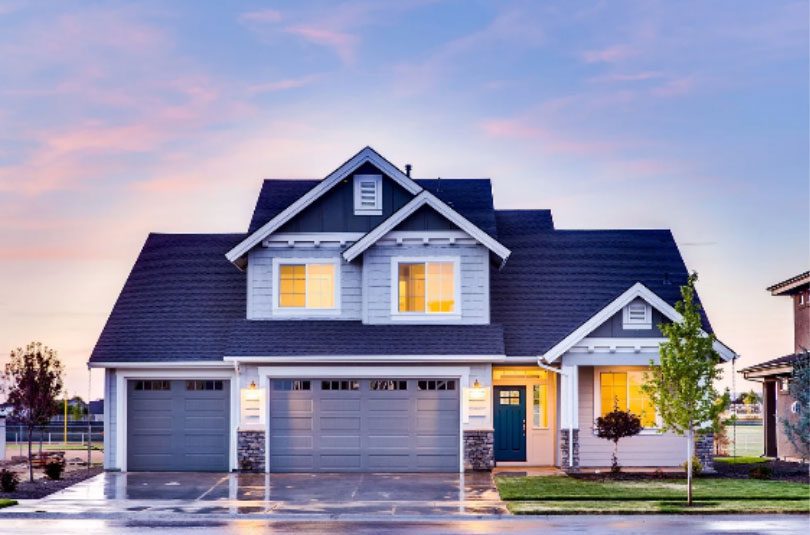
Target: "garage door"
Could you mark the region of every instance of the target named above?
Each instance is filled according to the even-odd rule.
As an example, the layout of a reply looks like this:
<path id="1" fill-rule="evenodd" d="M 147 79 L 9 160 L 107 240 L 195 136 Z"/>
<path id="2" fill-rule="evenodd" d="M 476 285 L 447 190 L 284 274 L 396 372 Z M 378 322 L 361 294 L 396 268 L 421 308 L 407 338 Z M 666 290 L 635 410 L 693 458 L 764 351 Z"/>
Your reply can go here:
<path id="1" fill-rule="evenodd" d="M 229 431 L 229 380 L 129 380 L 127 386 L 127 470 L 132 471 L 228 471 Z"/>
<path id="2" fill-rule="evenodd" d="M 269 456 L 270 470 L 274 472 L 342 472 L 349 471 L 412 472 L 455 472 L 459 470 L 459 395 L 457 381 L 452 379 L 394 379 L 383 378 L 358 380 L 344 379 L 287 379 L 270 381 Z"/>

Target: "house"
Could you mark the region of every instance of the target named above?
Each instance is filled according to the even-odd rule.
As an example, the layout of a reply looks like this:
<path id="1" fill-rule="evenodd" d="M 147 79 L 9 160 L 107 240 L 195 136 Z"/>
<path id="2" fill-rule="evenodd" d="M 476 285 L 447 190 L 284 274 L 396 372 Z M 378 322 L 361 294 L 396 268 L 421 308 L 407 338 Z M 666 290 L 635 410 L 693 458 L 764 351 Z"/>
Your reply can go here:
<path id="1" fill-rule="evenodd" d="M 246 234 L 151 234 L 142 249 L 92 353 L 89 365 L 105 369 L 105 468 L 112 470 L 246 470 L 280 472 L 358 471 L 441 472 L 509 466 L 556 465 L 570 469 L 610 465 L 611 444 L 594 436 L 593 420 L 616 403 L 640 414 L 646 430 L 622 443 L 620 462 L 627 466 L 678 466 L 685 460 L 686 438 L 657 432 L 657 414 L 639 389 L 645 368 L 658 357 L 659 324 L 681 318 L 673 307 L 689 274 L 669 230 L 558 230 L 549 210 L 495 210 L 489 179 L 414 179 L 367 146 L 322 180 L 264 180 Z M 715 347 L 726 360 L 734 353 L 718 342 Z"/>
<path id="2" fill-rule="evenodd" d="M 104 401 L 100 399 L 88 402 L 89 419 L 94 422 L 103 421 L 104 413 Z"/>
<path id="3" fill-rule="evenodd" d="M 793 305 L 794 327 L 794 353 L 782 356 L 739 370 L 747 380 L 762 382 L 762 391 L 764 422 L 764 453 L 766 457 L 783 458 L 801 458 L 800 454 L 786 436 L 781 419 L 794 419 L 799 410 L 798 404 L 789 391 L 789 387 L 794 365 L 800 358 L 807 358 L 806 353 L 810 348 L 810 270 L 768 287 L 767 290 L 774 296 L 790 297 Z"/>

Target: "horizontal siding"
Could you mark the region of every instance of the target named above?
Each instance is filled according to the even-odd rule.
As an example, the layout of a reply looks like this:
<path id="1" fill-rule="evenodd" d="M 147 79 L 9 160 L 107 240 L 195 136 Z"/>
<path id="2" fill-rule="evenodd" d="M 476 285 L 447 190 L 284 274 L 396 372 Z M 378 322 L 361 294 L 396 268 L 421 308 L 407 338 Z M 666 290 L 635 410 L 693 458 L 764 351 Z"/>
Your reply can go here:
<path id="1" fill-rule="evenodd" d="M 335 247 L 323 248 L 292 248 L 278 249 L 261 247 L 250 251 L 248 265 L 248 319 L 259 319 L 299 320 L 306 319 L 361 320 L 362 294 L 361 281 L 362 275 L 362 268 L 359 262 L 348 264 L 340 257 L 340 249 Z M 273 286 L 276 278 L 272 272 L 273 258 L 319 258 L 338 259 L 340 267 L 341 310 L 337 316 L 315 315 L 311 316 L 301 315 L 290 316 L 282 315 L 273 316 Z"/>
<path id="2" fill-rule="evenodd" d="M 363 260 L 365 297 L 365 321 L 370 324 L 403 323 L 391 319 L 391 287 L 396 282 L 391 280 L 391 262 L 393 257 L 416 257 L 428 259 L 432 257 L 460 257 L 461 293 L 461 320 L 448 320 L 442 323 L 467 324 L 488 324 L 490 311 L 489 300 L 489 251 L 481 245 L 403 245 L 401 246 L 373 246 L 365 252 Z"/>
<path id="3" fill-rule="evenodd" d="M 623 466 L 652 467 L 680 466 L 686 459 L 686 438 L 670 433 L 659 435 L 639 435 L 619 440 L 618 462 Z M 593 422 L 595 418 L 593 394 L 594 367 L 579 367 L 579 418 L 580 466 L 585 467 L 610 466 L 613 447 L 613 442 L 597 437 L 594 433 Z"/>

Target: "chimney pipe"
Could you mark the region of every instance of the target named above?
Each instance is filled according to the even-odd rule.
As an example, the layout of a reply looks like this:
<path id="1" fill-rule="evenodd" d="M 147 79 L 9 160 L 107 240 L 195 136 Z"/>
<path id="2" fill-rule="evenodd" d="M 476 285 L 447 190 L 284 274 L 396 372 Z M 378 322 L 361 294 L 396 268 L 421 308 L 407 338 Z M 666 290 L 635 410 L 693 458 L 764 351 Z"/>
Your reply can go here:
<path id="1" fill-rule="evenodd" d="M 410 164 L 405 164 L 405 172 L 406 176 L 411 177 L 412 165 Z"/>

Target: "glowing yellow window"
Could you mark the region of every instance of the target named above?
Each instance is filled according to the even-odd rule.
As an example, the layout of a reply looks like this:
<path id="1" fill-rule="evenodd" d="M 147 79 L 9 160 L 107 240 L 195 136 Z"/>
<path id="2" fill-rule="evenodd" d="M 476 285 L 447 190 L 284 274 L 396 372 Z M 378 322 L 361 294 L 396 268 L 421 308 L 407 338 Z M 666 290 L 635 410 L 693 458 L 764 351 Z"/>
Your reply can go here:
<path id="1" fill-rule="evenodd" d="M 627 374 L 623 372 L 606 372 L 601 374 L 601 412 L 603 416 L 617 408 L 623 411 L 627 410 Z"/>
<path id="2" fill-rule="evenodd" d="M 601 406 L 601 415 L 603 416 L 616 408 L 624 411 L 628 410 L 640 418 L 642 426 L 646 428 L 656 427 L 656 416 L 655 409 L 650 399 L 642 392 L 643 377 L 644 373 L 640 371 L 632 372 L 605 372 L 600 374 Z"/>
<path id="3" fill-rule="evenodd" d="M 548 392 L 548 388 L 547 384 L 535 384 L 533 387 L 533 428 L 548 428 L 548 404 L 547 400 Z"/>
<path id="4" fill-rule="evenodd" d="M 423 263 L 400 263 L 398 267 L 398 311 L 404 313 L 451 313 L 456 311 L 455 294 L 455 268 L 453 262 L 427 262 Z"/>
<path id="5" fill-rule="evenodd" d="M 650 399 L 642 390 L 642 386 L 644 381 L 643 372 L 628 372 L 628 399 L 629 411 L 636 415 L 640 418 L 642 426 L 646 428 L 656 427 L 656 414 L 655 409 Z"/>
<path id="6" fill-rule="evenodd" d="M 335 307 L 335 264 L 281 264 L 279 271 L 279 308 L 309 308 L 326 309 Z"/>

